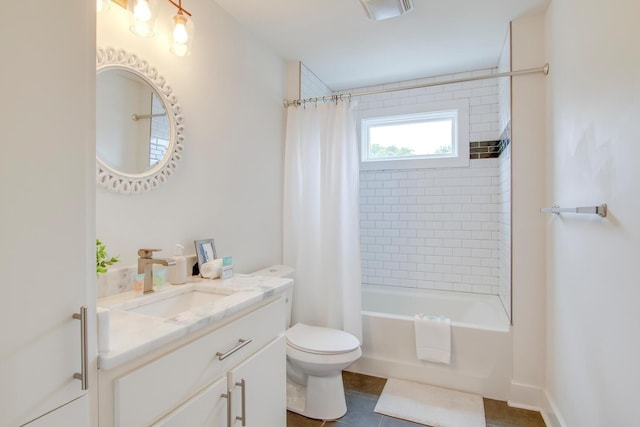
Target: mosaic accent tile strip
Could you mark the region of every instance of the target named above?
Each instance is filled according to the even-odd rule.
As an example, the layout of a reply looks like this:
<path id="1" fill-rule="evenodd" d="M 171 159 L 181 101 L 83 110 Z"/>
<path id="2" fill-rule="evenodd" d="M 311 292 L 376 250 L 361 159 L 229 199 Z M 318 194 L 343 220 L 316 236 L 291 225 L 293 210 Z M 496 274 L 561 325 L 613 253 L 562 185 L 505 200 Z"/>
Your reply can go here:
<path id="1" fill-rule="evenodd" d="M 500 156 L 501 150 L 501 140 L 491 141 L 470 142 L 470 159 L 477 159 L 496 158 Z"/>

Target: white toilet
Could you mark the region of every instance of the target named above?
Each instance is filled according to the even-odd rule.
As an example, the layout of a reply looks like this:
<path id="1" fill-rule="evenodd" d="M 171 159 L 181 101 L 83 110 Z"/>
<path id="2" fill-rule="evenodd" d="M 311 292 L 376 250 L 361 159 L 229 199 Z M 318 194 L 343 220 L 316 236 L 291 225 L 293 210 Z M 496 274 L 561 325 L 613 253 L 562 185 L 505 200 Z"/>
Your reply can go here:
<path id="1" fill-rule="evenodd" d="M 297 323 L 286 331 L 287 377 L 287 409 L 309 418 L 332 420 L 342 417 L 347 411 L 341 371 L 357 360 L 362 354 L 359 341 L 355 336 L 343 331 Z M 253 275 L 282 277 L 293 277 L 294 270 L 289 266 L 278 265 L 253 273 Z M 286 327 L 290 326 L 293 289 L 289 289 L 285 295 L 288 308 Z"/>

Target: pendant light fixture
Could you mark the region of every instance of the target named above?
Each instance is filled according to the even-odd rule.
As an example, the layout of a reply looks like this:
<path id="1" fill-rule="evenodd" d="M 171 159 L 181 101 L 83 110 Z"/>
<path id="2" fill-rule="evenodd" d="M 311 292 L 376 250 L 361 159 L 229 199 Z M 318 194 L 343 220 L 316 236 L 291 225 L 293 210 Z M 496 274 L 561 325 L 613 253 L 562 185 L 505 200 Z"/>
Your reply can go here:
<path id="1" fill-rule="evenodd" d="M 139 36 L 149 38 L 155 36 L 158 7 L 158 0 L 97 0 L 96 11 L 99 12 L 108 10 L 109 6 L 113 2 L 121 6 L 129 11 L 130 31 Z M 182 7 L 182 0 L 166 0 L 178 9 L 176 14 L 172 16 L 170 28 L 171 34 L 171 43 L 170 52 L 177 56 L 186 56 L 190 54 L 194 33 L 194 25 L 191 17 L 191 13 Z"/>
<path id="2" fill-rule="evenodd" d="M 155 29 L 157 17 L 157 0 L 128 0 L 128 9 L 130 13 L 130 31 L 139 36 L 144 37 L 153 37 L 155 34 Z"/>
<path id="3" fill-rule="evenodd" d="M 191 46 L 194 33 L 194 26 L 193 22 L 190 18 L 191 14 L 182 7 L 182 0 L 178 0 L 178 4 L 171 0 L 167 0 L 178 8 L 178 12 L 172 17 L 171 25 L 172 35 L 172 45 L 170 49 L 171 53 L 177 56 L 186 56 L 190 54 Z"/>

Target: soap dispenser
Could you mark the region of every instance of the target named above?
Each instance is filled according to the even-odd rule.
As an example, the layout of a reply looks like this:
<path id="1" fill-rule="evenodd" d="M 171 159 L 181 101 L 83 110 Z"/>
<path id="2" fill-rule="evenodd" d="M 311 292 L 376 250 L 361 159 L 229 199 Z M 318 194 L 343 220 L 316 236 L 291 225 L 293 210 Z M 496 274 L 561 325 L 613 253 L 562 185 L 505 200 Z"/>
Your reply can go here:
<path id="1" fill-rule="evenodd" d="M 169 276 L 170 283 L 174 285 L 184 284 L 187 279 L 186 264 L 186 260 L 183 254 L 184 246 L 177 244 L 175 248 L 173 260 L 175 261 L 175 265 L 170 267 Z"/>

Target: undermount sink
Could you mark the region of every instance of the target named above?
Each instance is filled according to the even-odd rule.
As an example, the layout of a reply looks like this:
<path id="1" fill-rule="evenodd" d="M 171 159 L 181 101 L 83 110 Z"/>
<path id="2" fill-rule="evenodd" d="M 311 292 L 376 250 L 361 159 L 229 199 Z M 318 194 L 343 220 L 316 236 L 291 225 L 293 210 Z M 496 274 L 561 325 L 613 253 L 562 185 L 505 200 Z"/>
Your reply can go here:
<path id="1" fill-rule="evenodd" d="M 189 310 L 212 304 L 224 298 L 228 297 L 228 295 L 193 290 L 188 292 L 182 293 L 125 310 L 127 311 L 155 317 L 168 318 Z"/>

